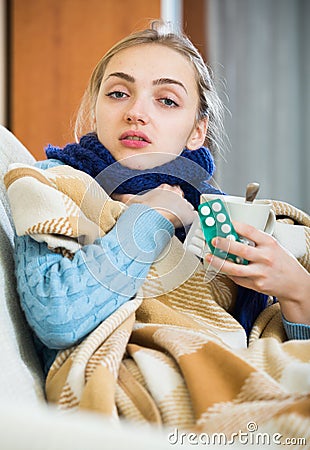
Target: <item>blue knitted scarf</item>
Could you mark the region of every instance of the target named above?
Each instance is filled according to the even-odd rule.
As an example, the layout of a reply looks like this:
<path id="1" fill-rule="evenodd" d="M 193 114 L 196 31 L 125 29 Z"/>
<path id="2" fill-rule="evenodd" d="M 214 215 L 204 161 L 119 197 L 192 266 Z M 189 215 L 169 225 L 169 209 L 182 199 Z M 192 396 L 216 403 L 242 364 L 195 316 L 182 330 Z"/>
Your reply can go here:
<path id="1" fill-rule="evenodd" d="M 68 144 L 62 149 L 49 145 L 46 150 L 47 157 L 60 160 L 66 164 L 90 174 L 105 190 L 109 195 L 113 193 L 124 194 L 138 194 L 155 188 L 164 183 L 171 185 L 180 185 L 184 193 L 185 198 L 197 209 L 201 193 L 216 193 L 221 192 L 206 182 L 213 175 L 215 168 L 214 160 L 209 150 L 205 146 L 193 151 L 186 149 L 173 160 L 165 164 L 149 169 L 142 170 L 130 169 L 121 165 L 101 143 L 98 139 L 96 134 L 91 133 L 82 137 L 79 143 Z"/>
<path id="2" fill-rule="evenodd" d="M 94 132 L 82 137 L 79 143 L 68 144 L 63 149 L 49 145 L 46 149 L 46 154 L 49 159 L 53 158 L 84 172 L 96 179 L 109 195 L 113 193 L 124 194 L 138 194 L 155 188 L 161 184 L 166 183 L 170 185 L 179 185 L 183 191 L 186 199 L 193 205 L 196 210 L 200 202 L 200 193 L 222 193 L 207 182 L 214 173 L 215 167 L 213 158 L 209 150 L 205 146 L 193 151 L 186 149 L 172 161 L 152 169 L 138 170 L 130 169 L 121 165 L 101 143 Z M 267 296 L 245 288 L 239 287 L 234 316 L 244 327 L 248 334 L 257 316 L 267 306 Z M 182 242 L 185 238 L 187 232 L 181 228 L 176 230 L 176 235 Z"/>

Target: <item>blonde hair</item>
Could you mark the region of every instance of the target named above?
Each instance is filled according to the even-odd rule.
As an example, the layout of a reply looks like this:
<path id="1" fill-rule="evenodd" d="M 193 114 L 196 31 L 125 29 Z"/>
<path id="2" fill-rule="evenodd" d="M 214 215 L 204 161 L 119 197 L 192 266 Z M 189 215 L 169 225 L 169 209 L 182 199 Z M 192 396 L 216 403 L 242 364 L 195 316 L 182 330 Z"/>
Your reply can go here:
<path id="1" fill-rule="evenodd" d="M 78 110 L 74 131 L 77 142 L 84 133 L 96 131 L 95 116 L 95 108 L 100 87 L 106 68 L 111 58 L 120 51 L 134 46 L 151 43 L 164 45 L 171 48 L 183 55 L 191 62 L 196 74 L 196 79 L 199 96 L 199 102 L 196 120 L 198 121 L 208 117 L 208 130 L 206 136 L 206 143 L 212 152 L 217 152 L 221 153 L 221 147 L 223 140 L 224 133 L 223 128 L 223 106 L 214 86 L 210 69 L 208 68 L 199 52 L 187 36 L 178 31 L 173 31 L 170 23 L 165 23 L 161 21 L 155 21 L 151 23 L 150 28 L 130 34 L 114 45 L 103 57 L 96 66 L 92 74 Z"/>

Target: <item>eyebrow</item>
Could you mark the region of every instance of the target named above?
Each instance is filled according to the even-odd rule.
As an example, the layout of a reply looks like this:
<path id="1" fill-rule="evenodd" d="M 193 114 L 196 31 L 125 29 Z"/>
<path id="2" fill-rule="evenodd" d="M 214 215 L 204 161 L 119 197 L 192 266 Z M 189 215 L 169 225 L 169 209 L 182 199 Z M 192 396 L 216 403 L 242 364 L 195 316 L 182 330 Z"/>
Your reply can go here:
<path id="1" fill-rule="evenodd" d="M 133 77 L 130 75 L 123 72 L 115 72 L 110 74 L 109 74 L 107 78 L 105 79 L 107 80 L 111 77 L 117 77 L 125 80 L 129 82 L 134 83 L 135 81 L 134 77 Z"/>
<path id="2" fill-rule="evenodd" d="M 171 84 L 175 84 L 181 86 L 187 94 L 187 90 L 183 84 L 183 83 L 177 80 L 172 79 L 168 78 L 159 78 L 161 79 L 155 80 L 153 81 L 153 85 L 160 85 Z"/>
<path id="3" fill-rule="evenodd" d="M 187 94 L 187 90 L 182 82 L 169 78 L 161 78 L 156 80 L 155 80 L 151 83 L 155 86 L 158 85 L 173 84 L 181 86 Z M 126 73 L 122 72 L 116 72 L 109 74 L 106 80 L 112 77 L 115 77 L 120 78 L 131 83 L 133 83 L 136 81 L 134 77 Z"/>

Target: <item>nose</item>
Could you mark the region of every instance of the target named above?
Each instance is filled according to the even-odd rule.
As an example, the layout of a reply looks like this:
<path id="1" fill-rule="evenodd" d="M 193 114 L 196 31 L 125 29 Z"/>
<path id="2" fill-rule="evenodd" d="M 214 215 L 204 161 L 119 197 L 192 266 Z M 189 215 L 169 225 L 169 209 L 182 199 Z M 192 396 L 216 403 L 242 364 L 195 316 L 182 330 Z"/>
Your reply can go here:
<path id="1" fill-rule="evenodd" d="M 137 101 L 133 103 L 132 103 L 126 112 L 124 118 L 127 123 L 134 124 L 147 124 L 149 121 L 149 116 L 147 112 L 147 108 L 145 104 L 144 105 L 142 101 Z"/>

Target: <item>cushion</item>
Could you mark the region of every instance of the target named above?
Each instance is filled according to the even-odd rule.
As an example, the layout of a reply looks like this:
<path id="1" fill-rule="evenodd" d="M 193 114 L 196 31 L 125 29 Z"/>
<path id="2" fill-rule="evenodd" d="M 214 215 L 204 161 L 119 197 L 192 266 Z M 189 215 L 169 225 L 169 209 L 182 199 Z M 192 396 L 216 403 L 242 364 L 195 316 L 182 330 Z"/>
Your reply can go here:
<path id="1" fill-rule="evenodd" d="M 43 382 L 43 376 L 33 343 L 31 333 L 20 307 L 18 295 L 16 291 L 16 282 L 14 272 L 13 247 L 14 243 L 14 233 L 10 210 L 3 181 L 3 177 L 8 168 L 8 164 L 15 162 L 34 164 L 34 158 L 12 133 L 0 125 L 0 344 L 1 348 L 0 355 L 0 402 L 5 401 L 41 403 L 44 399 Z"/>

